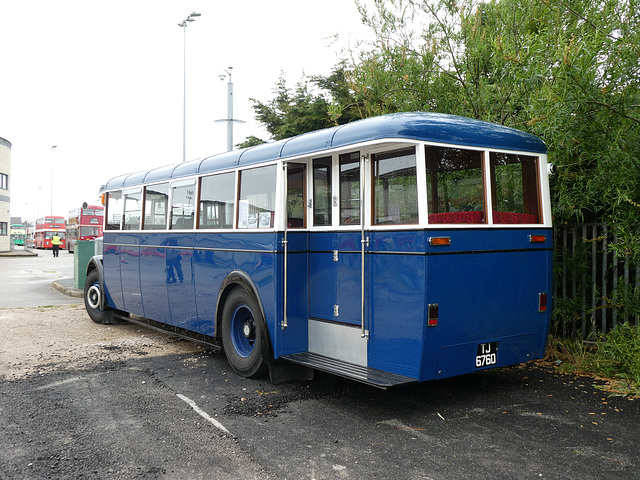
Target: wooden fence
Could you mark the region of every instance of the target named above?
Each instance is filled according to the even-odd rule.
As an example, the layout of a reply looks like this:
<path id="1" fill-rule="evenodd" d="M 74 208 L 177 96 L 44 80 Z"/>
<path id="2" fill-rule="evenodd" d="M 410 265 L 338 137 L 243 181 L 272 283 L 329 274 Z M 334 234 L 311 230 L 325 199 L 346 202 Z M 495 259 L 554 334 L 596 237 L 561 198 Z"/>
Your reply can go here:
<path id="1" fill-rule="evenodd" d="M 602 334 L 606 333 L 621 322 L 633 322 L 637 327 L 640 322 L 640 262 L 635 261 L 628 255 L 615 254 L 610 247 L 619 240 L 604 223 L 589 223 L 587 224 L 559 225 L 554 228 L 554 318 L 553 333 L 560 336 L 582 337 L 587 340 L 595 340 Z"/>

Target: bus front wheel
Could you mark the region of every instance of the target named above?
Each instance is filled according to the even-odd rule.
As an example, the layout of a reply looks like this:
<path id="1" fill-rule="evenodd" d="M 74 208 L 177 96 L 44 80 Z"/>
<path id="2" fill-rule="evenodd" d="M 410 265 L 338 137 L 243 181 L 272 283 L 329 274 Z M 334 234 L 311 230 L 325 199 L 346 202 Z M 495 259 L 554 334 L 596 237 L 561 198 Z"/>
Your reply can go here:
<path id="1" fill-rule="evenodd" d="M 253 378 L 263 375 L 267 368 L 262 350 L 263 328 L 264 321 L 258 304 L 254 297 L 242 288 L 235 288 L 229 295 L 225 302 L 222 317 L 222 336 L 225 353 L 229 363 L 236 373 L 247 378 Z"/>
<path id="2" fill-rule="evenodd" d="M 101 309 L 101 304 L 105 305 L 101 298 L 103 293 L 100 287 L 100 278 L 97 270 L 93 270 L 88 275 L 84 287 L 84 302 L 87 313 L 93 321 L 99 324 L 109 324 L 113 323 L 113 311 L 105 307 L 105 309 Z"/>

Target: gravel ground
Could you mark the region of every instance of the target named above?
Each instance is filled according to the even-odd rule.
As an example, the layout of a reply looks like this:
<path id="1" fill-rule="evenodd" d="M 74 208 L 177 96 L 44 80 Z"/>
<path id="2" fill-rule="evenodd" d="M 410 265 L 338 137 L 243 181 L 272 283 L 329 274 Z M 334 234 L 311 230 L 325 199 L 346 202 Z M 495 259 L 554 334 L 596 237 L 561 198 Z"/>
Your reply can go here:
<path id="1" fill-rule="evenodd" d="M 275 479 L 240 446 L 236 438 L 221 431 L 202 419 L 191 407 L 177 396 L 175 390 L 156 377 L 156 371 L 178 363 L 195 367 L 213 353 L 198 345 L 128 323 L 106 326 L 94 324 L 81 306 L 45 307 L 0 309 L 0 480 L 30 479 L 206 479 Z"/>
<path id="2" fill-rule="evenodd" d="M 178 340 L 174 337 L 131 324 L 125 323 L 108 326 L 99 325 L 90 321 L 83 306 L 60 306 L 5 309 L 0 309 L 0 378 L 15 379 L 36 374 L 41 375 L 61 370 L 75 370 L 85 368 L 100 362 L 120 361 L 143 356 L 166 355 L 181 353 L 196 353 L 204 349 L 198 345 L 190 342 Z"/>

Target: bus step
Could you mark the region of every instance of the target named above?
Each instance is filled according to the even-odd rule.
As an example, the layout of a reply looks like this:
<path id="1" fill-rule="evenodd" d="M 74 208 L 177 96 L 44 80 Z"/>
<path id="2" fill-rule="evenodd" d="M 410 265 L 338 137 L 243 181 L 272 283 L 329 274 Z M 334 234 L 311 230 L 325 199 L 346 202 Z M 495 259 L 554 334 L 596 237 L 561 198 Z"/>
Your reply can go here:
<path id="1" fill-rule="evenodd" d="M 416 379 L 382 371 L 338 360 L 309 352 L 302 352 L 279 357 L 288 361 L 353 380 L 382 389 L 386 389 L 390 387 L 417 383 Z"/>

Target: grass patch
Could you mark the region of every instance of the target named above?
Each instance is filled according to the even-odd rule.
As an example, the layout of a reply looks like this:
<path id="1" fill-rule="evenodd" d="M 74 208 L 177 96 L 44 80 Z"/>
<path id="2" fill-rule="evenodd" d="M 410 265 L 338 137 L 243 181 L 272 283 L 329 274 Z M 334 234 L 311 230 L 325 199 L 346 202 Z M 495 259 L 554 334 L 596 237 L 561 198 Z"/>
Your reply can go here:
<path id="1" fill-rule="evenodd" d="M 607 391 L 612 395 L 623 396 L 629 398 L 640 398 L 640 329 L 630 324 L 619 324 L 610 332 L 606 336 L 602 336 L 597 342 L 587 342 L 580 339 L 571 339 L 550 337 L 547 355 L 547 360 L 554 362 L 558 369 L 565 373 L 594 376 L 606 383 L 596 387 Z"/>

